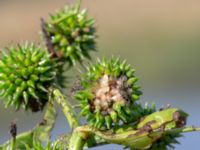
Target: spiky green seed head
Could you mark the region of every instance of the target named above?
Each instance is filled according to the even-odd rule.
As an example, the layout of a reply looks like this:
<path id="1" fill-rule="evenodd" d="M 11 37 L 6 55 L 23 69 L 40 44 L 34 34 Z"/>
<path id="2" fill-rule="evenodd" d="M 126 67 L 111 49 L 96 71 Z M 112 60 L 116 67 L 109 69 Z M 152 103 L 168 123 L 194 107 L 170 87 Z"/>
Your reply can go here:
<path id="1" fill-rule="evenodd" d="M 169 134 L 163 134 L 163 136 L 155 142 L 152 144 L 151 148 L 148 149 L 151 150 L 164 150 L 175 149 L 175 145 L 174 147 L 175 144 L 180 144 L 178 140 L 178 138 L 182 137 L 183 135 L 179 133 L 169 133 L 171 134 L 167 133 Z"/>
<path id="2" fill-rule="evenodd" d="M 48 88 L 54 81 L 56 74 L 55 64 L 51 61 L 50 56 L 47 51 L 37 46 L 32 43 L 25 43 L 23 44 L 9 47 L 7 52 L 3 51 L 2 52 L 0 63 L 0 95 L 2 100 L 4 100 L 6 107 L 13 106 L 18 110 L 21 106 L 26 109 L 31 109 L 32 111 L 36 111 L 41 110 L 48 99 L 47 92 L 48 94 Z"/>
<path id="3" fill-rule="evenodd" d="M 86 117 L 88 122 L 93 126 L 100 128 L 104 127 L 109 128 L 114 125 L 116 125 L 122 122 L 125 123 L 129 123 L 134 117 L 135 110 L 133 109 L 136 104 L 136 102 L 141 94 L 141 92 L 136 84 L 137 80 L 134 74 L 135 70 L 131 68 L 129 64 L 126 63 L 126 61 L 122 61 L 118 59 L 114 59 L 107 60 L 97 61 L 97 63 L 89 67 L 87 72 L 83 76 L 81 80 L 79 90 L 75 94 L 75 98 L 81 102 L 82 108 L 81 114 Z"/>
<path id="4" fill-rule="evenodd" d="M 95 32 L 94 23 L 95 23 L 94 19 L 88 19 L 87 13 L 86 9 L 81 11 L 74 6 L 70 6 L 72 7 L 65 7 L 65 8 L 58 11 L 57 13 L 50 16 L 49 20 L 47 20 L 46 25 L 47 36 L 50 38 L 51 42 L 53 45 L 54 50 L 57 56 L 63 58 L 71 65 L 75 64 L 78 60 L 79 62 L 85 57 L 90 59 L 90 51 L 94 51 L 95 49 L 95 37 L 96 39 Z"/>

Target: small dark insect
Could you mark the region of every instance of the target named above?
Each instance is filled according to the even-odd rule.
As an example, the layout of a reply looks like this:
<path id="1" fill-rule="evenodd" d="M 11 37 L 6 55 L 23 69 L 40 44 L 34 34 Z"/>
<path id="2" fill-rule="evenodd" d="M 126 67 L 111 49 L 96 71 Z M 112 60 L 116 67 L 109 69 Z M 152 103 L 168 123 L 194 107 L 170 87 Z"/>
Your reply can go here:
<path id="1" fill-rule="evenodd" d="M 9 132 L 14 139 L 16 138 L 17 132 L 17 126 L 15 121 L 13 121 L 12 123 L 11 121 Z"/>

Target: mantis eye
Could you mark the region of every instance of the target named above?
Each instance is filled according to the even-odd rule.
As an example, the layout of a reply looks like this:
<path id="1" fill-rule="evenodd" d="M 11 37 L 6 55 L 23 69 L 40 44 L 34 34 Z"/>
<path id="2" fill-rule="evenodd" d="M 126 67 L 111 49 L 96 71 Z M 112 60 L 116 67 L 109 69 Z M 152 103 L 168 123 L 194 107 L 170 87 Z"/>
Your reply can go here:
<path id="1" fill-rule="evenodd" d="M 173 118 L 176 123 L 177 128 L 178 127 L 182 127 L 186 125 L 186 120 L 187 114 L 181 111 L 177 111 L 173 114 Z"/>

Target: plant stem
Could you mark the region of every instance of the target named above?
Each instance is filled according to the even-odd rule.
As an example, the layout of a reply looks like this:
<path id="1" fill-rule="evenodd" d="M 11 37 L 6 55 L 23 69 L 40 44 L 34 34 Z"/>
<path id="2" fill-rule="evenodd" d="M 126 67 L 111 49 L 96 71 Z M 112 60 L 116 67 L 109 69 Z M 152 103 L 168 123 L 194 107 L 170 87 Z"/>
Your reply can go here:
<path id="1" fill-rule="evenodd" d="M 34 129 L 34 140 L 36 140 L 42 142 L 48 142 L 50 138 L 50 134 L 53 128 L 56 121 L 57 115 L 57 114 L 53 100 L 53 98 L 51 94 L 49 94 L 49 103 L 48 101 L 47 106 L 45 112 L 45 113 L 42 120 Z"/>
<path id="2" fill-rule="evenodd" d="M 46 108 L 45 113 L 41 122 L 36 125 L 33 129 L 19 134 L 14 138 L 13 138 L 1 145 L 0 146 L 0 150 L 5 147 L 5 148 L 9 147 L 10 149 L 8 150 L 25 149 L 26 149 L 25 145 L 32 147 L 33 145 L 33 141 L 36 140 L 42 142 L 46 141 L 47 142 L 50 136 L 50 133 L 54 126 L 56 119 L 57 114 L 55 109 L 54 104 L 51 98 L 52 97 L 49 97 L 49 101 Z"/>
<path id="3" fill-rule="evenodd" d="M 60 106 L 65 116 L 66 117 L 71 128 L 73 128 L 73 129 L 79 126 L 80 124 L 80 123 L 76 116 L 75 117 L 75 113 L 71 105 L 68 100 L 66 100 L 62 93 L 61 94 L 60 90 L 56 89 L 53 89 L 53 95 L 54 99 Z"/>
<path id="4" fill-rule="evenodd" d="M 88 139 L 86 144 L 84 145 L 84 149 L 93 148 L 99 146 L 108 144 L 108 142 L 101 138 L 95 135 L 91 135 Z"/>
<path id="5" fill-rule="evenodd" d="M 15 146 L 14 147 L 17 149 L 24 149 L 25 147 L 24 143 L 25 143 L 31 147 L 33 142 L 33 138 L 34 132 L 32 129 L 31 131 L 27 131 L 16 136 L 15 142 Z M 0 149 L 1 147 L 3 148 L 7 148 L 9 146 L 13 147 L 13 139 L 11 140 L 10 140 L 1 145 L 0 144 Z"/>
<path id="6" fill-rule="evenodd" d="M 87 139 L 86 143 L 84 145 L 83 149 L 93 148 L 101 145 L 105 145 L 109 143 L 107 142 L 103 139 L 98 137 L 99 136 L 94 135 L 90 135 Z M 69 134 L 63 134 L 60 136 L 59 137 L 54 143 L 63 149 L 68 149 L 69 145 L 69 141 L 70 141 L 69 139 L 71 138 L 71 134 L 67 133 Z"/>
<path id="7" fill-rule="evenodd" d="M 11 143 L 11 150 L 15 150 L 15 145 L 16 139 L 14 138 L 12 138 Z"/>
<path id="8" fill-rule="evenodd" d="M 76 131 L 76 129 L 75 129 L 69 141 L 69 146 L 68 150 L 83 150 L 84 145 L 86 142 L 87 136 L 88 138 L 88 133 L 80 132 Z"/>
<path id="9" fill-rule="evenodd" d="M 200 131 L 200 127 L 196 127 L 190 126 L 192 127 L 186 127 L 180 128 L 172 129 L 166 132 L 173 133 L 175 132 L 180 133 L 184 133 L 191 132 Z"/>

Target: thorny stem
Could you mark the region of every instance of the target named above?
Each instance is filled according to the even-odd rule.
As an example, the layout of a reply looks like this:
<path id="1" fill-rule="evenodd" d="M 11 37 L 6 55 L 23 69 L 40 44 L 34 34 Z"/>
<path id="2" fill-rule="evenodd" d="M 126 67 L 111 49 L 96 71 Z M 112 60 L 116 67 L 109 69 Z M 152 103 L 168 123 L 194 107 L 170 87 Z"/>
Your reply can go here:
<path id="1" fill-rule="evenodd" d="M 54 91 L 52 91 L 54 99 L 60 106 L 65 116 L 66 117 L 71 128 L 73 128 L 73 129 L 79 126 L 80 124 L 80 123 L 76 116 L 75 117 L 75 113 L 71 105 L 67 99 L 65 99 L 65 98 L 61 92 L 60 90 L 56 89 L 51 89 Z"/>

